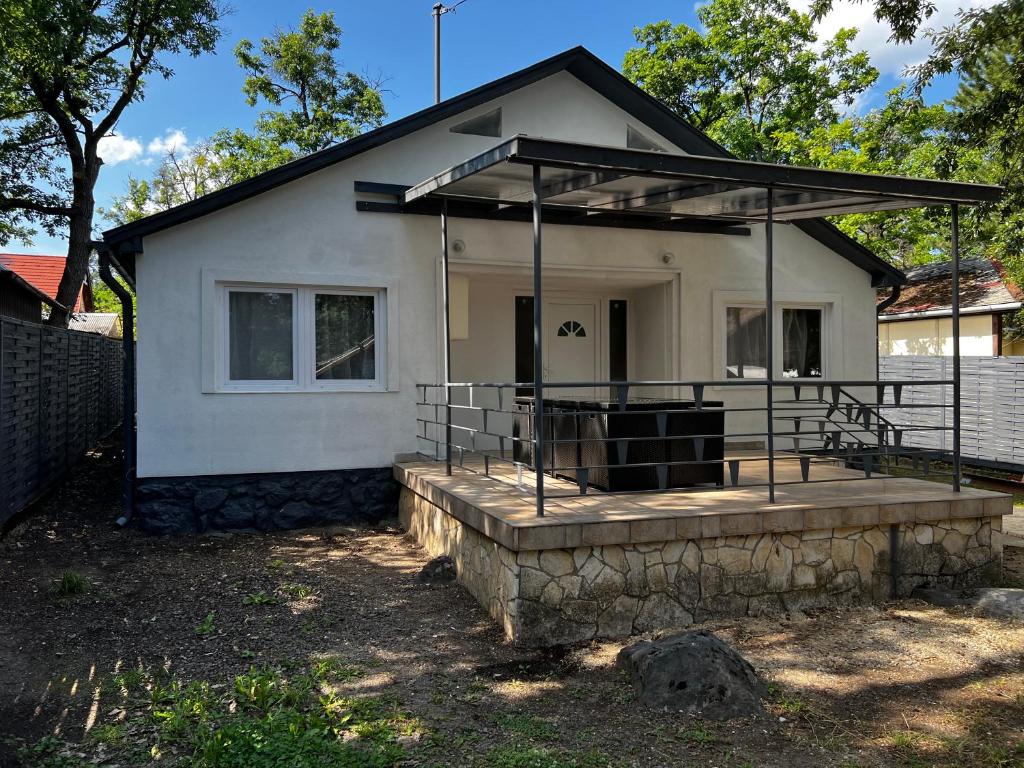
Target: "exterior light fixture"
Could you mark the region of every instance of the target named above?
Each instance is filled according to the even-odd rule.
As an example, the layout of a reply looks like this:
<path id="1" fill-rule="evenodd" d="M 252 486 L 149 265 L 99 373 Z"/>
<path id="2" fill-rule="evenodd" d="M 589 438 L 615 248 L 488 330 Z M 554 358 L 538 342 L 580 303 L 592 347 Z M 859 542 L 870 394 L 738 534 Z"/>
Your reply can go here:
<path id="1" fill-rule="evenodd" d="M 670 252 L 665 252 L 661 254 L 661 259 L 664 264 L 669 265 L 673 264 L 676 258 L 674 254 Z"/>
<path id="2" fill-rule="evenodd" d="M 459 239 L 455 239 L 452 243 L 452 251 L 456 254 L 462 254 L 466 251 L 466 246 L 463 240 Z"/>

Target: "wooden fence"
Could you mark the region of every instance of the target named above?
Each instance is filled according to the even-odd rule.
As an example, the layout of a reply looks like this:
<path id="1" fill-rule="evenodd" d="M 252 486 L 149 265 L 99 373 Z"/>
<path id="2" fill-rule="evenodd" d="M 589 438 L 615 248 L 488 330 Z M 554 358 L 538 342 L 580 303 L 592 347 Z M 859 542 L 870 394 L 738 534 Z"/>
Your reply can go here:
<path id="1" fill-rule="evenodd" d="M 1024 357 L 961 357 L 961 455 L 964 461 L 1024 471 Z M 900 411 L 900 421 L 915 426 L 946 427 L 937 431 L 907 433 L 904 439 L 906 445 L 952 454 L 952 386 L 907 388 L 902 401 L 935 406 Z M 893 380 L 952 379 L 952 358 L 924 356 L 885 356 L 879 360 L 879 378 Z"/>
<path id="2" fill-rule="evenodd" d="M 122 417 L 122 350 L 120 341 L 95 334 L 60 329 L 8 318 L 0 318 L 0 525 L 38 497 L 80 459 L 90 447 L 120 424 Z"/>

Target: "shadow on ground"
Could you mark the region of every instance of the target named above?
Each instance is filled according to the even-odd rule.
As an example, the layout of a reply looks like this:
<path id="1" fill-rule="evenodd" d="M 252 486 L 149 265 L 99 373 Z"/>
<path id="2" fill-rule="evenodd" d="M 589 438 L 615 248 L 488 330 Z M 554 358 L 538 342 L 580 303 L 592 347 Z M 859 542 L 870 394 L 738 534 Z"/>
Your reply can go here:
<path id="1" fill-rule="evenodd" d="M 20 741 L 0 744 L 0 765 L 16 764 L 15 749 L 47 737 L 77 746 L 90 759 L 104 756 L 91 733 L 127 717 L 115 676 L 136 669 L 148 679 L 161 675 L 224 686 L 254 666 L 294 669 L 329 656 L 362 671 L 338 685 L 346 695 L 393 699 L 422 724 L 405 744 L 408 765 L 595 766 L 715 765 L 720 766 L 1024 766 L 1024 627 L 913 602 L 799 616 L 717 622 L 710 627 L 741 650 L 770 681 L 774 689 L 770 721 L 712 724 L 674 714 L 639 710 L 625 679 L 613 666 L 620 643 L 600 643 L 553 653 L 523 651 L 509 646 L 488 617 L 458 585 L 424 585 L 414 578 L 427 557 L 395 528 L 311 530 L 279 534 L 157 538 L 112 526 L 119 504 L 114 445 L 95 454 L 0 544 L 0 730 Z M 67 570 L 87 580 L 85 592 L 60 596 L 55 587 Z"/>

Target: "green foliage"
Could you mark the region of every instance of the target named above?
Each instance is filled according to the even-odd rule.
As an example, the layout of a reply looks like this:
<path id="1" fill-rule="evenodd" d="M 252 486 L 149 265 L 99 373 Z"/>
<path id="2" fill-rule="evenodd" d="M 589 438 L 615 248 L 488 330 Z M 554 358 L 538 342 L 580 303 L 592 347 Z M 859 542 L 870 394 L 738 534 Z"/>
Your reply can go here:
<path id="1" fill-rule="evenodd" d="M 739 156 L 749 159 L 780 161 L 788 159 L 775 138 L 781 133 L 807 135 L 816 127 L 838 120 L 837 103 L 849 106 L 879 77 L 865 53 L 849 50 L 856 30 L 843 28 L 831 39 L 819 42 L 810 16 L 793 10 L 785 0 L 751 3 L 741 0 L 714 0 L 697 8 L 698 18 L 705 31 L 663 21 L 633 30 L 640 46 L 627 51 L 623 67 L 624 74 L 667 106 Z"/>
<path id="2" fill-rule="evenodd" d="M 331 683 L 336 682 L 347 682 L 361 677 L 365 672 L 358 666 L 349 664 L 339 657 L 329 657 L 312 662 L 311 675 L 318 681 Z"/>
<path id="3" fill-rule="evenodd" d="M 379 86 L 354 73 L 343 71 L 338 58 L 342 31 L 331 12 L 320 14 L 305 11 L 296 30 L 280 30 L 261 40 L 258 46 L 248 40 L 241 40 L 234 51 L 240 67 L 247 73 L 242 91 L 249 106 L 265 105 L 252 131 L 225 128 L 214 133 L 210 140 L 190 149 L 183 155 L 168 154 L 151 181 L 130 179 L 125 194 L 117 197 L 103 215 L 117 223 L 124 223 L 184 203 L 215 190 L 246 179 L 380 125 L 386 115 Z"/>
<path id="4" fill-rule="evenodd" d="M 88 579 L 75 571 L 69 570 L 64 570 L 57 582 L 54 590 L 58 596 L 65 597 L 75 596 L 84 594 L 90 589 L 91 585 Z"/>
<path id="5" fill-rule="evenodd" d="M 273 605 L 278 602 L 276 598 L 261 590 L 257 592 L 249 594 L 243 599 L 243 603 L 247 605 L 253 605 L 257 606 L 268 605 Z"/>
<path id="6" fill-rule="evenodd" d="M 279 30 L 271 37 L 262 39 L 258 51 L 251 41 L 243 40 L 234 48 L 238 63 L 247 74 L 242 90 L 250 107 L 264 101 L 273 108 L 261 114 L 256 125 L 256 135 L 269 138 L 279 144 L 293 147 L 298 154 L 308 154 L 359 134 L 364 129 L 380 125 L 385 113 L 379 89 L 357 74 L 340 70 L 337 54 L 341 44 L 341 31 L 332 12 L 317 14 L 308 9 L 303 15 L 297 30 Z M 291 109 L 281 110 L 287 104 Z"/>
<path id="7" fill-rule="evenodd" d="M 302 768 L 320 768 L 325 765 L 358 768 L 385 768 L 402 762 L 405 752 L 396 740 L 421 728 L 420 724 L 385 699 L 337 696 L 322 687 L 335 670 L 336 660 L 323 660 L 310 666 L 309 673 L 287 677 L 281 669 L 268 666 L 254 667 L 236 677 L 228 689 L 202 681 L 183 682 L 175 678 L 151 681 L 147 717 L 153 729 L 150 753 L 157 756 L 170 751 L 193 756 L 187 764 L 199 768 L 268 768 L 286 765 Z M 115 731 L 103 732 L 111 737 L 108 746 L 128 748 Z M 137 723 L 132 733 L 140 731 Z"/>
<path id="8" fill-rule="evenodd" d="M 594 751 L 578 754 L 563 754 L 550 749 L 534 748 L 524 748 L 509 745 L 493 749 L 487 755 L 486 765 L 492 768 L 602 768 L 610 764 L 608 757 L 602 753 Z"/>
<path id="9" fill-rule="evenodd" d="M 212 634 L 215 630 L 214 621 L 215 617 L 215 613 L 211 611 L 204 618 L 202 622 L 196 626 L 195 630 L 196 634 L 204 636 Z"/>
<path id="10" fill-rule="evenodd" d="M 0 0 L 0 163 L 0 246 L 13 238 L 28 239 L 38 228 L 52 235 L 69 235 L 68 259 L 57 300 L 69 307 L 87 271 L 95 203 L 94 188 L 101 169 L 100 141 L 111 133 L 128 105 L 143 98 L 147 76 L 171 77 L 172 71 L 162 59 L 163 54 L 186 53 L 195 56 L 212 50 L 220 33 L 217 25 L 222 11 L 214 0 Z M 66 312 L 54 312 L 52 322 L 66 321 Z"/>
<path id="11" fill-rule="evenodd" d="M 70 753 L 65 744 L 55 737 L 48 735 L 29 745 L 24 745 L 17 749 L 16 754 L 21 764 L 35 768 L 84 768 L 87 764 Z"/>
<path id="12" fill-rule="evenodd" d="M 626 53 L 625 74 L 738 156 L 850 171 L 1007 184 L 1008 201 L 997 208 L 965 209 L 961 218 L 961 257 L 987 256 L 1008 263 L 1019 281 L 1024 275 L 1024 78 L 1019 62 L 1024 33 L 1024 0 L 1006 0 L 990 9 L 964 12 L 956 28 L 936 34 L 937 52 L 918 72 L 918 89 L 896 88 L 888 93 L 884 104 L 863 114 L 839 112 L 837 105 L 849 106 L 875 82 L 877 74 L 863 53 L 852 53 L 849 46 L 857 30 L 840 30 L 831 41 L 817 41 L 812 29 L 813 15 L 830 9 L 830 0 L 814 3 L 811 15 L 794 12 L 785 0 L 759 5 L 732 0 L 714 0 L 697 11 L 705 32 L 661 22 L 635 31 L 641 46 Z M 898 267 L 905 268 L 949 257 L 951 220 L 948 206 L 847 215 L 834 221 L 843 231 Z M 917 0 L 890 0 L 876 3 L 876 16 L 892 25 L 894 39 L 902 39 L 930 14 L 928 3 Z M 958 67 L 966 79 L 953 103 L 927 104 L 922 96 L 923 79 Z M 1014 32 L 1014 40 L 992 53 L 998 25 Z"/>
<path id="13" fill-rule="evenodd" d="M 850 116 L 814 129 L 808 134 L 785 133 L 776 137 L 783 149 L 796 163 L 837 170 L 966 181 L 994 181 L 994 169 L 989 155 L 958 140 L 952 129 L 957 115 L 947 104 L 927 105 L 921 97 L 900 86 L 888 92 L 885 104 L 862 115 Z M 835 219 L 834 224 L 897 267 L 905 268 L 949 257 L 951 222 L 948 206 L 853 214 Z M 992 233 L 991 221 L 974 209 L 966 209 L 961 219 L 961 254 L 964 259 L 985 255 Z"/>
<path id="14" fill-rule="evenodd" d="M 496 716 L 494 721 L 504 730 L 535 741 L 551 741 L 557 738 L 559 732 L 552 724 L 545 720 L 533 715 L 518 713 L 504 713 Z"/>

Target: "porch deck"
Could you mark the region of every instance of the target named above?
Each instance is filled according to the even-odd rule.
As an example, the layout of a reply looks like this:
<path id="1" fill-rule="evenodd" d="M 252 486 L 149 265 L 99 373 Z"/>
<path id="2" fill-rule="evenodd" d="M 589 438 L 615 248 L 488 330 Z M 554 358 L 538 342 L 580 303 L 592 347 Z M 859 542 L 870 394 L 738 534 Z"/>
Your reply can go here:
<path id="1" fill-rule="evenodd" d="M 861 472 L 825 463 L 814 465 L 812 482 L 802 482 L 799 463 L 794 455 L 776 457 L 776 504 L 767 500 L 767 461 L 751 460 L 751 454 L 743 454 L 743 478 L 737 488 L 677 489 L 659 493 L 611 494 L 594 491 L 580 497 L 578 486 L 566 480 L 545 476 L 545 517 L 536 515 L 533 473 L 524 470 L 520 484 L 514 469 L 507 464 L 492 462 L 489 476 L 483 475 L 483 459 L 467 457 L 464 468 L 454 467 L 452 476 L 446 476 L 444 463 L 420 459 L 400 460 L 394 466 L 394 476 L 400 483 L 465 524 L 514 551 L 624 544 L 886 525 L 896 523 L 909 524 L 972 518 L 996 518 L 1012 514 L 1012 497 L 998 492 L 967 488 L 955 493 L 948 485 L 920 479 L 876 475 L 869 479 Z"/>

